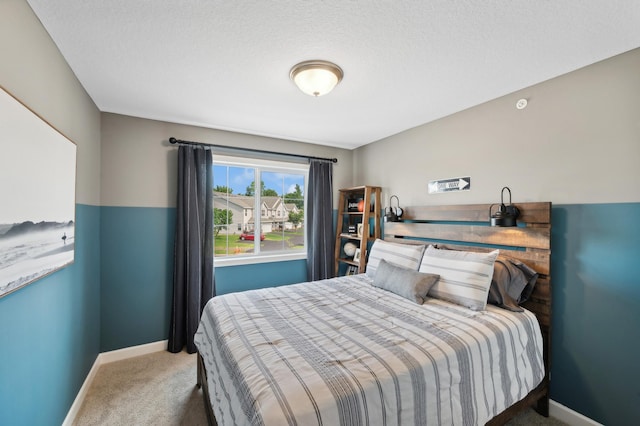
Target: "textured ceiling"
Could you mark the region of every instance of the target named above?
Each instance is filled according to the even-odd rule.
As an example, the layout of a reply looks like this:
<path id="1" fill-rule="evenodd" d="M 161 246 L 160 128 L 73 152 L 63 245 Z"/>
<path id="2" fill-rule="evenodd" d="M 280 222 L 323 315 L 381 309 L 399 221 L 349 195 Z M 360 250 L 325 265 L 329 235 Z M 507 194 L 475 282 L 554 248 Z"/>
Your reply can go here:
<path id="1" fill-rule="evenodd" d="M 408 1 L 354 0 L 295 1 L 149 0 L 27 0 L 100 111 L 347 148 L 355 148 L 635 48 L 640 47 L 640 0 L 477 0 L 473 1 L 433 0 Z M 344 79 L 330 94 L 316 99 L 300 92 L 289 79 L 289 70 L 295 63 L 313 58 L 334 61 L 345 71 Z"/>

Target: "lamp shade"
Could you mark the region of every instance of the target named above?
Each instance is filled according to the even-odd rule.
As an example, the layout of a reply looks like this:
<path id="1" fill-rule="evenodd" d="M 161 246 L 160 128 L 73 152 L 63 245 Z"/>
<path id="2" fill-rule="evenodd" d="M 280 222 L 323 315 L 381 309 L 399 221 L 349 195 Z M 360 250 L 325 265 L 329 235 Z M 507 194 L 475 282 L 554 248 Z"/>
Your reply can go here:
<path id="1" fill-rule="evenodd" d="M 343 78 L 343 71 L 336 65 L 326 61 L 315 60 L 302 62 L 294 66 L 290 72 L 290 77 L 302 92 L 315 97 L 321 96 L 330 92 Z"/>

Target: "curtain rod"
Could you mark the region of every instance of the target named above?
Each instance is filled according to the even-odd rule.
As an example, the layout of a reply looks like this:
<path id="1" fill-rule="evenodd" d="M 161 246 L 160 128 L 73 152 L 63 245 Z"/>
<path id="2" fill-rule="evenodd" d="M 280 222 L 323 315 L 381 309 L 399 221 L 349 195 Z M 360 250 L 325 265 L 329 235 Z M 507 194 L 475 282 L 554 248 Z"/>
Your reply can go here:
<path id="1" fill-rule="evenodd" d="M 186 145 L 203 146 L 208 147 L 228 149 L 244 151 L 256 153 L 276 155 L 310 159 L 314 160 L 318 160 L 329 161 L 334 163 L 338 162 L 337 158 L 327 158 L 304 155 L 298 154 L 284 153 L 272 151 L 248 148 L 244 148 L 214 144 L 210 144 L 199 142 L 180 140 L 170 136 L 169 141 L 171 144 Z"/>

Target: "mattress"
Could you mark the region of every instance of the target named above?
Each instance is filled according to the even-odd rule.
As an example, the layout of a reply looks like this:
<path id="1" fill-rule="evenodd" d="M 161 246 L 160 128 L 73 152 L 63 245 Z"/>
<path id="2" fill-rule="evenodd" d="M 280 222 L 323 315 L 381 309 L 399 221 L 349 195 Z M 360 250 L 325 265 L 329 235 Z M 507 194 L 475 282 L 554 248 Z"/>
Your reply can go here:
<path id="1" fill-rule="evenodd" d="M 214 297 L 206 305 L 194 340 L 204 362 L 211 403 L 218 425 L 471 425 L 482 424 L 524 397 L 541 382 L 544 376 L 541 333 L 535 316 L 530 311 L 514 312 L 491 306 L 480 312 L 433 298 L 420 305 L 389 292 L 372 286 L 372 280 L 363 274 L 320 281 L 235 293 Z"/>

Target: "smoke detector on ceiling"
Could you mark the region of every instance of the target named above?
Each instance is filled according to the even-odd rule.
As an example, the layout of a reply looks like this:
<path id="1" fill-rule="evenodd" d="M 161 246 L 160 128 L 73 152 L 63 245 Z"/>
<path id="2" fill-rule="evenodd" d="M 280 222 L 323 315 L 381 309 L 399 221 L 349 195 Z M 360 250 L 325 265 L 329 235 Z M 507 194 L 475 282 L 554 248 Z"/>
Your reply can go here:
<path id="1" fill-rule="evenodd" d="M 519 110 L 525 109 L 528 103 L 527 99 L 521 98 L 523 99 L 519 99 L 516 103 L 516 108 Z"/>

